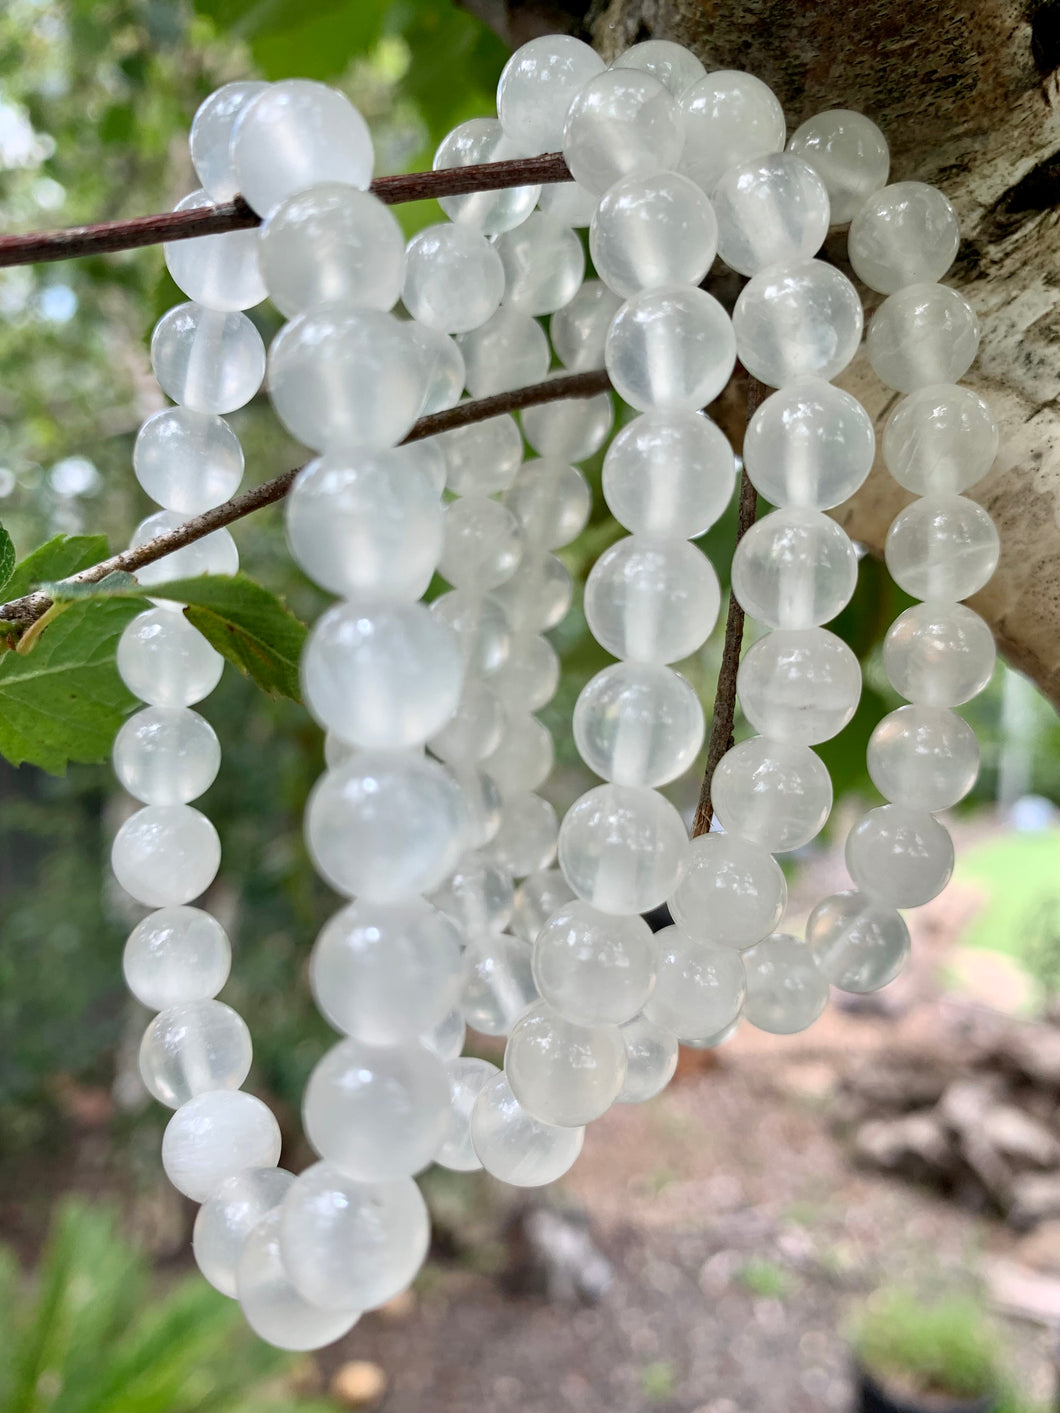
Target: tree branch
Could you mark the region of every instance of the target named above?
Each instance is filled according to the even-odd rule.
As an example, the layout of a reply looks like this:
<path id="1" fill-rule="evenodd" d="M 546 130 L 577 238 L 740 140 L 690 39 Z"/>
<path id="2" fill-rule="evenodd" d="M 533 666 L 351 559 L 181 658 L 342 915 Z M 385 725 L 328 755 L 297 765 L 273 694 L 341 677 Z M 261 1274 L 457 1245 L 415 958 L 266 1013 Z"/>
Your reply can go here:
<path id="1" fill-rule="evenodd" d="M 714 773 L 722 757 L 734 744 L 733 730 L 736 701 L 736 683 L 742 644 L 745 614 L 730 590 L 722 658 L 713 710 L 706 765 L 692 830 L 692 839 L 709 832 L 713 816 L 711 789 Z M 744 467 L 741 474 L 737 530 L 734 548 L 754 523 L 757 509 L 757 493 Z M 769 391 L 761 382 L 749 375 L 746 417 L 748 422 Z"/>
<path id="2" fill-rule="evenodd" d="M 302 467 L 287 472 L 135 548 L 128 549 L 63 581 L 69 583 L 96 583 L 118 570 L 131 573 L 248 515 L 254 511 L 284 499 Z M 402 444 L 410 443 L 509 412 L 562 399 L 588 397 L 608 390 L 612 386 L 605 370 L 598 370 L 562 376 L 485 398 L 459 403 L 455 407 L 418 419 Z M 53 603 L 47 594 L 37 591 L 0 605 L 0 621 L 16 624 L 23 631 L 42 617 Z"/>
<path id="3" fill-rule="evenodd" d="M 260 218 L 238 195 L 234 200 L 211 207 L 134 218 L 62 230 L 0 237 L 0 268 L 24 264 L 71 259 L 87 255 L 120 251 L 172 241 L 253 228 L 260 224 Z M 425 172 L 382 177 L 372 181 L 370 189 L 386 205 L 521 186 L 572 180 L 561 152 L 499 162 Z"/>

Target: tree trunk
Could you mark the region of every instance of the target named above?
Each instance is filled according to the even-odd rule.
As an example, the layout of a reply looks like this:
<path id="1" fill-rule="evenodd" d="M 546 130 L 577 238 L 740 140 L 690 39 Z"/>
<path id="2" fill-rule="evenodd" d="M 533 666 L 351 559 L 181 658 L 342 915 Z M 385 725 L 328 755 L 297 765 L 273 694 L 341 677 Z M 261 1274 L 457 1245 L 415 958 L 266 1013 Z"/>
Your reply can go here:
<path id="1" fill-rule="evenodd" d="M 945 281 L 963 290 L 981 316 L 984 333 L 979 357 L 966 381 L 987 397 L 1002 427 L 1002 447 L 994 470 L 972 493 L 993 515 L 1002 537 L 1001 563 L 989 587 L 971 602 L 987 618 L 1006 657 L 1060 705 L 1060 236 L 1054 207 L 1060 194 L 1060 122 L 1057 75 L 1060 58 L 1060 0 L 1018 4 L 1010 0 L 934 0 L 637 0 L 463 0 L 513 43 L 562 28 L 589 39 L 608 60 L 638 39 L 673 38 L 694 50 L 709 68 L 745 68 L 770 84 L 784 105 L 790 131 L 811 114 L 832 107 L 856 108 L 879 122 L 892 148 L 891 180 L 919 178 L 940 185 L 958 207 L 963 239 L 957 262 Z M 878 465 L 859 494 L 834 513 L 855 538 L 879 554 L 892 516 L 910 499 Z M 875 378 L 863 353 L 838 381 L 858 395 L 880 422 L 897 398 Z M 846 269 L 844 239 L 831 236 L 828 254 Z M 868 312 L 881 298 L 862 289 Z"/>

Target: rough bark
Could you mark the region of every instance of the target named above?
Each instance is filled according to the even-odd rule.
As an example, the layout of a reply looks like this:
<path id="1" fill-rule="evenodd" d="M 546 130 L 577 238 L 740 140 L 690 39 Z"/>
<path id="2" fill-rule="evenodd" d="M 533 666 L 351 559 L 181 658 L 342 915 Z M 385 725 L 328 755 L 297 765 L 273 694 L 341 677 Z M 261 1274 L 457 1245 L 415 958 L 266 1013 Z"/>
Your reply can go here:
<path id="1" fill-rule="evenodd" d="M 999 524 L 1003 549 L 998 573 L 972 604 L 991 622 L 1003 653 L 1060 704 L 1060 238 L 1055 207 L 1060 196 L 1060 0 L 965 0 L 860 0 L 595 0 L 584 6 L 576 0 L 464 0 L 514 42 L 560 26 L 589 38 L 607 59 L 640 38 L 673 38 L 691 47 L 709 67 L 745 68 L 769 82 L 783 102 L 791 130 L 813 112 L 839 106 L 861 110 L 880 123 L 892 147 L 892 179 L 920 178 L 941 185 L 957 206 L 964 238 L 949 282 L 962 289 L 983 319 L 983 348 L 967 381 L 989 399 L 1002 425 L 1002 450 L 992 474 L 972 492 Z M 852 534 L 879 554 L 891 519 L 908 497 L 877 467 L 861 492 L 836 514 Z M 862 355 L 841 380 L 881 419 L 896 399 L 875 378 Z M 833 235 L 828 250 L 842 263 L 843 241 Z M 864 291 L 869 309 L 879 298 Z"/>

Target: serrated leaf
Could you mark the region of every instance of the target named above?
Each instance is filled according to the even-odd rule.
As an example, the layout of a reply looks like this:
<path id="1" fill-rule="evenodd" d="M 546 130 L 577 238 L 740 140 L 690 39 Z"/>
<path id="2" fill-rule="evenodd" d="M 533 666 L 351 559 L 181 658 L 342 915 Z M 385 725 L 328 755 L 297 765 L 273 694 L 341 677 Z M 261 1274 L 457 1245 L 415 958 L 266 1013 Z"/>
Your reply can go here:
<path id="1" fill-rule="evenodd" d="M 13 543 L 6 529 L 0 524 L 0 592 L 5 588 L 11 576 L 15 566 L 15 553 Z"/>
<path id="2" fill-rule="evenodd" d="M 108 553 L 108 543 L 104 535 L 86 535 L 76 536 L 56 535 L 16 565 L 4 588 L 5 597 L 9 600 L 20 598 L 42 582 L 53 582 L 80 572 L 105 559 Z"/>

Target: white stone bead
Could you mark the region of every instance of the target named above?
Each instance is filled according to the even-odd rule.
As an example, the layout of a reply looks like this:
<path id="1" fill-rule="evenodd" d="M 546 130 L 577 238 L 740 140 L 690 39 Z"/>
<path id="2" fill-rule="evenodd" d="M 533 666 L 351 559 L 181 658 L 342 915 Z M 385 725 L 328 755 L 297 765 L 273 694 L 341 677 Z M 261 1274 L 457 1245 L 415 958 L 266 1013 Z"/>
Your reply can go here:
<path id="1" fill-rule="evenodd" d="M 214 781 L 220 764 L 221 754 L 218 738 L 209 723 L 190 709 L 148 707 L 127 719 L 119 730 L 113 746 L 114 769 L 119 782 L 135 798 L 147 804 L 158 805 L 186 804 L 205 792 Z"/>
<path id="2" fill-rule="evenodd" d="M 869 811 L 855 824 L 848 837 L 845 854 L 847 867 L 856 886 L 874 899 L 894 908 L 916 907 L 931 900 L 945 888 L 953 870 L 954 852 L 952 840 L 945 827 L 926 811 L 913 810 L 897 804 L 889 804 Z"/>
<path id="3" fill-rule="evenodd" d="M 526 942 L 502 932 L 475 934 L 469 937 L 464 959 L 465 968 L 464 987 L 460 1004 L 462 1013 L 468 1025 L 483 1034 L 497 1036 L 506 1035 L 517 1020 L 538 997 L 532 973 L 532 950 Z"/>
<path id="4" fill-rule="evenodd" d="M 238 550 L 230 533 L 223 527 L 136 570 L 137 583 L 147 586 L 205 574 L 235 574 L 239 566 Z M 130 539 L 130 548 L 136 548 L 178 528 L 185 522 L 180 512 L 164 510 L 149 516 L 136 527 Z"/>
<path id="5" fill-rule="evenodd" d="M 737 343 L 729 316 L 715 297 L 694 286 L 673 286 L 645 291 L 627 301 L 613 319 L 605 344 L 605 364 L 614 386 L 623 399 L 642 412 L 654 408 L 697 410 L 712 402 L 726 386 L 734 368 Z"/>
<path id="6" fill-rule="evenodd" d="M 439 204 L 451 221 L 466 225 L 488 236 L 499 234 L 517 227 L 530 216 L 541 191 L 540 186 L 523 186 L 484 191 L 439 198 Z M 506 137 L 501 122 L 492 118 L 474 118 L 458 125 L 449 132 L 436 151 L 432 165 L 434 170 L 446 170 L 510 160 L 521 155 L 519 147 Z"/>
<path id="7" fill-rule="evenodd" d="M 548 455 L 526 462 L 504 496 L 504 504 L 519 524 L 526 544 L 536 549 L 554 549 L 568 544 L 578 536 L 587 523 L 591 509 L 591 491 L 585 478 L 579 470 L 558 456 Z"/>
<path id="8" fill-rule="evenodd" d="M 783 151 L 730 167 L 716 184 L 711 199 L 717 218 L 718 253 L 730 268 L 748 277 L 774 265 L 810 260 L 821 247 L 829 228 L 829 202 L 825 185 L 814 169 L 799 157 Z"/>
<path id="9" fill-rule="evenodd" d="M 584 84 L 605 69 L 603 61 L 588 44 L 565 35 L 549 35 L 529 41 L 514 52 L 503 69 L 497 89 L 497 112 L 504 131 L 518 152 L 528 155 L 558 151 L 562 145 L 564 126 L 571 101 Z"/>
<path id="10" fill-rule="evenodd" d="M 764 83 L 750 74 L 733 70 L 719 70 L 707 74 L 681 92 L 680 101 L 684 132 L 681 168 L 709 194 L 728 167 L 784 149 L 786 126 L 782 109 L 776 97 Z"/>
<path id="11" fill-rule="evenodd" d="M 151 907 L 166 907 L 188 903 L 205 892 L 215 878 L 220 861 L 220 841 L 212 822 L 191 806 L 182 804 L 170 806 L 148 805 L 128 818 L 116 834 L 111 851 L 111 864 L 117 881 L 133 898 Z"/>
<path id="12" fill-rule="evenodd" d="M 260 303 L 268 294 L 259 265 L 259 235 L 257 230 L 252 229 L 166 242 L 162 245 L 165 262 L 174 282 L 184 294 L 205 308 L 220 311 L 238 311 L 248 309 Z M 183 198 L 174 208 L 176 212 L 211 208 L 215 199 L 204 190 L 198 190 Z"/>
<path id="13" fill-rule="evenodd" d="M 445 1063 L 459 1056 L 464 1046 L 466 1035 L 466 1027 L 460 1008 L 454 1008 L 430 1031 L 420 1037 L 421 1044 L 434 1051 Z"/>
<path id="14" fill-rule="evenodd" d="M 196 1095 L 214 1091 L 239 1089 L 249 1073 L 252 1057 L 251 1037 L 245 1022 L 232 1008 L 215 999 L 191 1001 L 167 1008 L 158 1014 L 145 1030 L 139 1052 L 140 1073 L 146 1087 L 156 1100 L 174 1110 Z"/>
<path id="15" fill-rule="evenodd" d="M 230 201 L 238 194 L 239 187 L 231 157 L 231 138 L 233 126 L 242 108 L 267 89 L 268 84 L 258 81 L 237 81 L 222 85 L 202 102 L 194 115 L 189 136 L 189 145 L 192 164 L 202 185 L 216 202 Z"/>
<path id="16" fill-rule="evenodd" d="M 953 385 L 935 385 L 920 389 L 900 401 L 885 424 L 882 441 L 883 458 L 891 474 L 899 484 L 919 495 L 945 493 L 958 494 L 976 484 L 991 469 L 999 443 L 999 428 L 987 404 L 969 388 Z"/>
<path id="17" fill-rule="evenodd" d="M 207 1281 L 226 1296 L 236 1298 L 236 1272 L 239 1258 L 248 1235 L 257 1222 L 278 1206 L 294 1181 L 293 1175 L 282 1169 L 267 1167 L 246 1169 L 226 1179 L 212 1196 L 204 1202 L 196 1216 L 193 1232 L 193 1255 L 200 1271 Z"/>
<path id="18" fill-rule="evenodd" d="M 545 378 L 550 360 L 548 339 L 543 328 L 534 318 L 509 306 L 503 306 L 480 326 L 460 337 L 459 344 L 465 360 L 467 389 L 474 398 L 481 398 L 537 383 Z"/>
<path id="19" fill-rule="evenodd" d="M 175 402 L 194 411 L 218 414 L 229 413 L 245 405 L 260 389 L 265 370 L 265 351 L 259 332 L 244 313 L 214 311 L 190 301 L 170 309 L 157 323 L 151 339 L 151 358 L 154 374 L 163 392 Z"/>
<path id="20" fill-rule="evenodd" d="M 557 867 L 536 872 L 523 880 L 515 891 L 511 922 L 511 928 L 516 936 L 530 943 L 534 942 L 547 919 L 561 906 L 576 896 Z"/>
<path id="21" fill-rule="evenodd" d="M 462 763 L 449 767 L 463 795 L 464 811 L 464 849 L 469 850 L 482 849 L 492 841 L 500 829 L 503 813 L 503 801 L 501 792 L 496 782 L 484 769 Z"/>
<path id="22" fill-rule="evenodd" d="M 712 803 L 718 819 L 726 831 L 753 842 L 774 853 L 785 852 L 803 847 L 821 831 L 831 811 L 833 794 L 829 772 L 817 755 L 805 745 L 755 736 L 731 748 L 719 761 L 712 780 Z"/>
<path id="23" fill-rule="evenodd" d="M 679 1049 L 677 1037 L 670 1031 L 650 1020 L 643 1014 L 630 1020 L 620 1027 L 626 1050 L 627 1063 L 625 1079 L 615 1102 L 622 1103 L 641 1103 L 653 1098 L 664 1090 L 676 1071 Z"/>
<path id="24" fill-rule="evenodd" d="M 503 705 L 493 686 L 467 676 L 456 708 L 448 722 L 428 740 L 429 749 L 440 759 L 453 765 L 472 765 L 488 757 L 501 743 L 505 721 Z"/>
<path id="25" fill-rule="evenodd" d="M 558 828 L 556 812 L 550 802 L 535 794 L 523 792 L 505 798 L 501 827 L 491 844 L 489 852 L 490 858 L 513 877 L 521 878 L 549 866 L 556 856 Z"/>
<path id="26" fill-rule="evenodd" d="M 425 416 L 454 407 L 460 400 L 464 387 L 466 373 L 463 356 L 454 339 L 413 319 L 408 321 L 407 332 L 419 350 L 425 373 L 425 389 L 419 415 Z M 421 439 L 403 449 L 421 456 L 427 451 L 440 465 L 438 492 L 444 487 L 444 465 L 437 437 Z"/>
<path id="27" fill-rule="evenodd" d="M 622 302 L 601 280 L 586 280 L 570 303 L 555 313 L 550 320 L 550 335 L 556 355 L 569 373 L 603 368 L 605 342 L 610 325 Z"/>
<path id="28" fill-rule="evenodd" d="M 930 384 L 955 383 L 969 370 L 978 350 L 980 335 L 979 319 L 969 302 L 958 292 L 942 285 L 921 283 L 907 286 L 885 299 L 872 317 L 865 340 L 870 364 L 883 383 L 907 394 Z"/>
<path id="29" fill-rule="evenodd" d="M 888 295 L 908 285 L 937 282 L 946 274 L 958 252 L 959 228 L 956 212 L 947 197 L 938 189 L 922 182 L 908 181 L 887 186 L 868 197 L 853 216 L 848 237 L 848 252 L 851 266 L 868 287 Z"/>
<path id="30" fill-rule="evenodd" d="M 327 1310 L 304 1299 L 292 1284 L 282 1257 L 279 1239 L 280 1210 L 274 1209 L 259 1220 L 246 1237 L 237 1266 L 237 1293 L 243 1315 L 252 1331 L 268 1343 L 285 1350 L 302 1351 L 316 1349 L 332 1343 L 350 1330 L 360 1317 L 360 1310 Z"/>
<path id="31" fill-rule="evenodd" d="M 851 221 L 867 200 L 886 183 L 890 164 L 889 148 L 885 137 L 877 125 L 860 113 L 845 109 L 832 109 L 813 116 L 798 127 L 789 140 L 787 149 L 814 168 L 824 183 L 829 197 L 832 224 L 841 225 Z"/>
<path id="32" fill-rule="evenodd" d="M 787 934 L 774 933 L 743 954 L 748 988 L 742 1014 L 756 1028 L 773 1034 L 790 1035 L 807 1029 L 824 1011 L 829 995 L 828 982 L 818 968 L 813 951 L 803 940 Z"/>
<path id="33" fill-rule="evenodd" d="M 584 1139 L 584 1128 L 561 1127 L 540 1122 L 529 1115 L 515 1098 L 503 1072 L 487 1083 L 480 1092 L 472 1111 L 470 1131 L 474 1150 L 486 1171 L 500 1180 L 519 1187 L 536 1187 L 555 1181 L 570 1169 L 581 1151 Z"/>
<path id="34" fill-rule="evenodd" d="M 471 1141 L 470 1122 L 474 1105 L 481 1090 L 501 1073 L 497 1066 L 484 1059 L 469 1057 L 454 1060 L 447 1066 L 450 1082 L 450 1125 L 448 1135 L 434 1160 L 441 1166 L 460 1172 L 479 1170 L 482 1165 L 475 1152 Z"/>
<path id="35" fill-rule="evenodd" d="M 677 284 L 699 285 L 712 265 L 718 247 L 718 225 L 712 204 L 697 183 L 677 172 L 667 171 L 624 178 L 608 189 L 600 201 L 590 228 L 590 251 L 596 272 L 612 290 L 626 299 L 645 290 Z"/>
<path id="36" fill-rule="evenodd" d="M 883 666 L 891 685 L 904 697 L 915 703 L 937 707 L 954 707 L 969 701 L 983 690 L 992 676 L 996 658 L 996 648 L 991 630 L 980 616 L 962 604 L 933 601 L 910 607 L 896 619 L 887 633 L 883 647 Z"/>
<path id="37" fill-rule="evenodd" d="M 483 325 L 499 306 L 505 287 L 505 273 L 499 252 L 480 232 L 468 226 L 444 223 L 425 228 L 412 238 L 407 249 L 403 300 L 410 314 L 421 323 L 448 334 L 465 333 Z"/>
<path id="38" fill-rule="evenodd" d="M 127 624 L 119 640 L 116 657 L 119 675 L 132 693 L 150 705 L 171 708 L 192 705 L 211 693 L 223 673 L 224 659 L 184 617 L 166 608 L 155 608 L 141 613 Z"/>
<path id="39" fill-rule="evenodd" d="M 763 636 L 745 655 L 738 670 L 737 693 L 743 712 L 756 731 L 771 738 L 806 745 L 818 744 L 837 734 L 853 718 L 861 693 L 861 670 L 857 657 L 841 639 L 822 627 L 803 630 L 779 630 Z"/>
<path id="40" fill-rule="evenodd" d="M 703 743 L 705 727 L 703 711 L 695 691 L 681 675 L 659 664 L 617 663 L 594 675 L 579 694 L 573 714 L 573 735 L 579 753 L 588 767 L 606 780 L 622 785 L 657 787 L 677 778 L 691 766 Z"/>
<path id="41" fill-rule="evenodd" d="M 317 304 L 338 301 L 389 311 L 401 295 L 405 271 L 405 242 L 401 227 L 390 209 L 373 194 L 341 183 L 325 183 L 291 195 L 274 210 L 262 226 L 260 238 L 260 266 L 269 297 L 287 318 L 292 318 Z"/>
<path id="42" fill-rule="evenodd" d="M 522 462 L 523 440 L 514 417 L 509 414 L 501 415 L 438 434 L 436 440 L 446 460 L 446 487 L 457 496 L 479 495 L 486 496 L 505 489 L 512 484 Z"/>
<path id="43" fill-rule="evenodd" d="M 524 1014 L 512 1029 L 505 1051 L 505 1074 L 514 1096 L 523 1109 L 541 1122 L 575 1129 L 601 1116 L 617 1098 L 625 1078 L 626 1056 L 624 1041 L 616 1025 L 582 1026 L 565 1019 L 541 1001 Z"/>
<path id="44" fill-rule="evenodd" d="M 187 906 L 174 906 L 152 912 L 133 929 L 126 942 L 123 955 L 123 973 L 128 988 L 140 1003 L 156 1011 L 189 1002 L 213 998 L 228 979 L 231 962 L 231 950 L 228 938 L 221 924 L 208 913 Z"/>
<path id="45" fill-rule="evenodd" d="M 493 673 L 505 662 L 510 652 L 511 632 L 503 607 L 493 595 L 480 595 L 468 590 L 452 590 L 436 598 L 429 607 L 446 621 L 455 633 L 467 674 Z"/>
<path id="46" fill-rule="evenodd" d="M 522 558 L 524 541 L 519 525 L 511 511 L 487 496 L 463 496 L 445 507 L 443 529 L 443 545 L 438 567 L 440 574 L 456 588 L 470 590 L 482 594 L 498 587 L 511 577 Z"/>
<path id="47" fill-rule="evenodd" d="M 597 641 L 616 657 L 644 662 L 667 663 L 684 659 L 703 645 L 715 625 L 720 605 L 720 589 L 714 568 L 701 550 L 685 541 L 636 535 L 620 540 L 600 557 L 586 580 L 584 608 L 589 627 Z"/>
<path id="48" fill-rule="evenodd" d="M 506 661 L 490 676 L 490 685 L 509 713 L 518 711 L 533 712 L 546 705 L 556 693 L 560 678 L 560 661 L 555 649 L 546 638 L 535 634 L 520 634 L 513 638 L 512 649 Z"/>
<path id="49" fill-rule="evenodd" d="M 888 984 L 901 971 L 909 954 L 910 940 L 908 929 L 900 914 L 892 908 L 884 907 L 858 891 L 847 891 L 828 896 L 818 903 L 807 921 L 806 939 L 814 954 L 818 968 L 829 982 L 843 990 L 856 993 L 873 992 Z"/>
<path id="50" fill-rule="evenodd" d="M 564 1019 L 586 1026 L 623 1024 L 639 1012 L 647 1001 L 655 984 L 656 948 L 651 930 L 641 917 L 605 915 L 578 899 L 562 905 L 543 925 L 533 946 L 533 975 L 540 996 Z"/>
<path id="51" fill-rule="evenodd" d="M 506 304 L 528 315 L 550 314 L 568 304 L 581 285 L 585 267 L 585 256 L 581 241 L 571 228 L 544 212 L 534 212 L 518 227 L 499 236 L 494 247 L 502 262 L 504 277 L 503 299 Z"/>
<path id="52" fill-rule="evenodd" d="M 589 227 L 597 205 L 598 195 L 572 180 L 543 184 L 538 201 L 539 209 L 566 225 L 576 229 Z"/>
<path id="53" fill-rule="evenodd" d="M 591 398 L 564 398 L 524 409 L 521 415 L 522 428 L 527 441 L 539 455 L 561 458 L 571 462 L 582 462 L 596 453 L 607 439 L 613 425 L 614 413 L 611 395 L 605 392 Z"/>
<path id="54" fill-rule="evenodd" d="M 573 593 L 573 581 L 567 567 L 554 555 L 531 551 L 525 554 L 513 575 L 495 590 L 493 597 L 501 606 L 513 633 L 540 633 L 556 626 L 565 616 L 570 606 Z"/>
<path id="55" fill-rule="evenodd" d="M 643 913 L 659 905 L 672 893 L 685 867 L 688 845 L 684 823 L 672 803 L 651 789 L 608 784 L 590 790 L 571 805 L 561 825 L 558 848 L 560 867 L 576 894 L 602 912 L 617 914 Z"/>
<path id="56" fill-rule="evenodd" d="M 197 1095 L 178 1108 L 167 1124 L 162 1141 L 162 1162 L 168 1179 L 178 1191 L 200 1203 L 214 1196 L 225 1180 L 247 1168 L 272 1168 L 278 1163 L 281 1145 L 280 1129 L 272 1113 L 260 1099 L 238 1090 L 221 1090 Z"/>
<path id="57" fill-rule="evenodd" d="M 977 592 L 991 579 L 1000 555 L 999 535 L 991 517 L 981 506 L 963 496 L 937 495 L 916 500 L 896 517 L 889 530 L 885 544 L 886 564 L 897 585 L 918 599 L 962 600 Z"/>
<path id="58" fill-rule="evenodd" d="M 430 900 L 463 934 L 500 933 L 508 924 L 513 913 L 514 893 L 512 878 L 485 854 L 477 851 L 463 855 L 450 875 L 438 890 L 432 893 Z"/>
<path id="59" fill-rule="evenodd" d="M 751 418 L 743 443 L 743 459 L 750 479 L 759 493 L 776 506 L 800 506 L 815 510 L 827 510 L 847 500 L 863 484 L 874 462 L 875 436 L 871 419 L 861 404 L 848 393 L 818 378 L 794 381 L 766 398 Z"/>
<path id="60" fill-rule="evenodd" d="M 647 1020 L 670 1031 L 684 1043 L 710 1038 L 733 1023 L 740 1014 L 745 994 L 745 975 L 740 953 L 732 948 L 693 938 L 675 925 L 657 932 L 658 966 L 655 990 L 645 1008 Z"/>
<path id="61" fill-rule="evenodd" d="M 232 133 L 232 159 L 239 191 L 250 206 L 265 218 L 284 200 L 297 193 L 330 181 L 365 190 L 370 183 L 374 158 L 372 140 L 363 117 L 344 94 L 321 83 L 303 79 L 288 79 L 272 84 L 239 111 Z"/>
<path id="62" fill-rule="evenodd" d="M 751 527 L 737 545 L 732 564 L 732 588 L 739 604 L 753 617 L 773 628 L 802 629 L 818 626 L 834 618 L 849 602 L 857 583 L 857 556 L 850 538 L 838 523 L 819 511 L 795 506 L 771 512 Z"/>
<path id="63" fill-rule="evenodd" d="M 568 110 L 563 137 L 563 152 L 575 181 L 601 195 L 622 178 L 675 169 L 685 140 L 677 102 L 663 84 L 647 72 L 630 69 L 611 69 L 589 80 L 574 97 Z"/>
<path id="64" fill-rule="evenodd" d="M 863 324 L 861 300 L 851 281 L 836 268 L 815 259 L 765 270 L 751 279 L 738 296 L 732 318 L 738 356 L 750 373 L 771 387 L 780 387 L 798 378 L 812 377 L 831 380 L 851 362 L 860 342 Z"/>
<path id="65" fill-rule="evenodd" d="M 689 937 L 741 950 L 754 944 L 772 931 L 782 916 L 788 895 L 783 873 L 769 852 L 760 845 L 731 834 L 710 833 L 691 840 L 680 882 L 667 901 L 673 920 Z"/>
<path id="66" fill-rule="evenodd" d="M 140 427 L 133 450 L 133 466 L 138 481 L 148 495 L 165 509 L 187 516 L 197 515 L 230 499 L 241 483 L 244 467 L 243 452 L 237 436 L 220 417 L 175 406 L 153 414 Z"/>
<path id="67" fill-rule="evenodd" d="M 652 39 L 635 44 L 621 53 L 612 63 L 612 68 L 630 68 L 647 72 L 664 84 L 674 97 L 678 98 L 690 85 L 705 76 L 706 70 L 701 61 L 685 46 L 672 41 Z"/>
<path id="68" fill-rule="evenodd" d="M 867 764 L 870 777 L 885 799 L 908 807 L 937 813 L 952 806 L 965 796 L 975 783 L 979 766 L 979 749 L 974 730 L 952 711 L 941 707 L 908 705 L 891 712 L 880 721 L 872 732 L 867 749 Z"/>
<path id="69" fill-rule="evenodd" d="M 627 424 L 614 438 L 604 458 L 602 484 L 605 501 L 618 522 L 635 534 L 692 539 L 707 531 L 720 517 L 731 499 L 735 480 L 735 458 L 731 445 L 716 424 L 699 412 L 668 410 L 644 413 Z"/>

